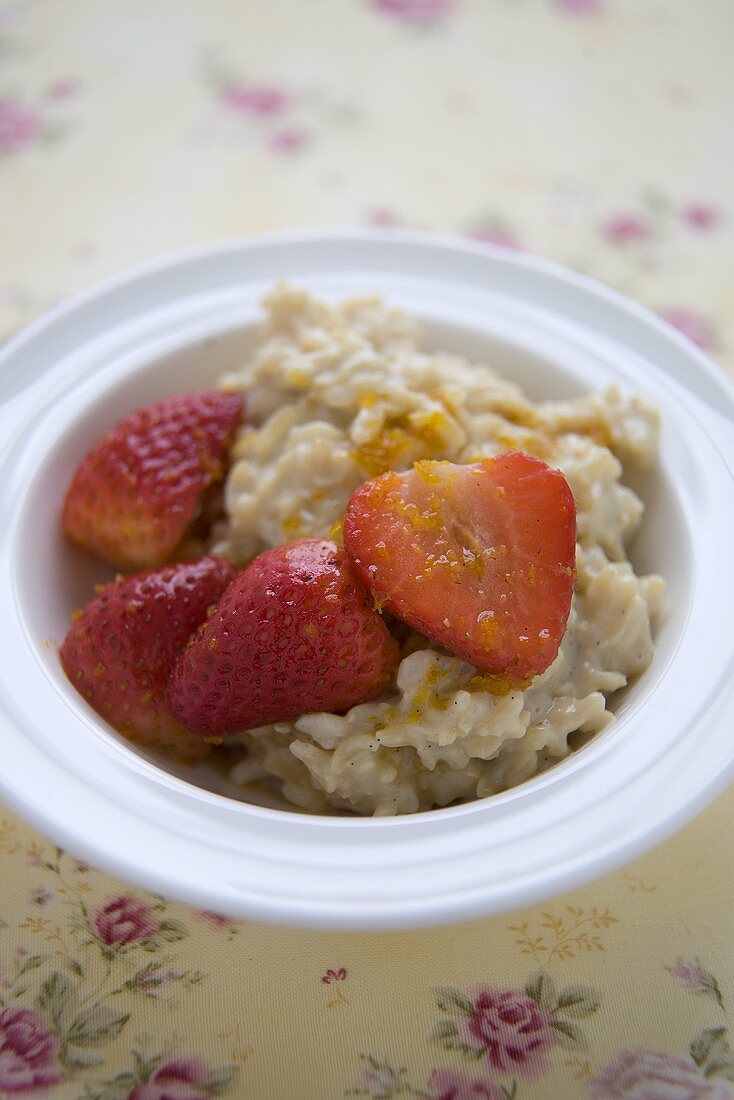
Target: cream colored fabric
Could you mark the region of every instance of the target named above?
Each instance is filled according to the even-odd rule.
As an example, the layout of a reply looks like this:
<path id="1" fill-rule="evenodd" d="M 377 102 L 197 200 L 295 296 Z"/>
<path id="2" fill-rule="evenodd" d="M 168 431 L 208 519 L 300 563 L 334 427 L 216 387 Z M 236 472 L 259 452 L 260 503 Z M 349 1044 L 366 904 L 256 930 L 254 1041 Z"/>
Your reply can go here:
<path id="1" fill-rule="evenodd" d="M 405 224 L 469 234 L 549 256 L 610 282 L 671 319 L 729 369 L 734 368 L 732 69 L 734 10 L 728 0 L 211 0 L 27 0 L 0 4 L 0 333 L 7 335 L 59 299 L 139 260 L 214 238 L 285 226 L 345 223 Z M 182 1100 L 219 1095 L 246 1100 L 335 1100 L 346 1095 L 431 1097 L 435 1100 L 720 1100 L 734 1095 L 730 1030 L 734 995 L 734 916 L 731 909 L 734 793 L 730 790 L 683 832 L 638 862 L 581 890 L 516 913 L 459 927 L 387 935 L 306 933 L 260 926 L 195 912 L 84 867 L 0 808 L 0 1096 L 50 1097 L 54 1100 Z"/>

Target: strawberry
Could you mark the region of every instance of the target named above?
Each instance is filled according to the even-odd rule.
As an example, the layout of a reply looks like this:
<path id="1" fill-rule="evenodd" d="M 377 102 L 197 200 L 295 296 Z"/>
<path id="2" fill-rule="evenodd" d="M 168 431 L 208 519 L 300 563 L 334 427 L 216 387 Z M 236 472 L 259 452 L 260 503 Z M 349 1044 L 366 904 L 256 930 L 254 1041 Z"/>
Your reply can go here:
<path id="1" fill-rule="evenodd" d="M 227 452 L 244 407 L 242 395 L 213 391 L 179 395 L 135 411 L 123 419 L 92 448 L 76 471 L 64 502 L 62 522 L 64 533 L 77 544 L 120 569 L 132 571 L 167 562 L 204 506 L 206 491 L 224 477 Z"/>
<path id="2" fill-rule="evenodd" d="M 567 625 L 574 582 L 576 525 L 574 497 L 563 475 L 536 458 L 522 452 L 511 452 L 467 466 L 435 461 L 417 462 L 409 472 L 384 474 L 359 487 L 349 501 L 344 528 L 344 543 L 359 576 L 382 606 L 415 629 L 482 670 L 521 679 L 543 672 L 554 660 Z"/>
<path id="3" fill-rule="evenodd" d="M 171 714 L 167 701 L 167 683 L 173 664 L 192 635 L 236 575 L 237 567 L 221 558 L 207 557 L 195 562 L 176 564 L 119 579 L 104 587 L 75 617 L 60 650 L 62 665 L 72 684 L 97 712 L 125 736 L 144 747 L 185 761 L 202 757 L 209 749 L 200 737 L 185 729 Z"/>
<path id="4" fill-rule="evenodd" d="M 212 740 L 221 741 L 227 734 L 319 711 L 341 712 L 380 695 L 389 687 L 398 658 L 398 647 L 359 581 L 353 576 L 345 551 L 329 540 L 301 540 L 261 553 L 235 580 L 174 668 L 169 687 L 170 708 L 183 724 Z"/>

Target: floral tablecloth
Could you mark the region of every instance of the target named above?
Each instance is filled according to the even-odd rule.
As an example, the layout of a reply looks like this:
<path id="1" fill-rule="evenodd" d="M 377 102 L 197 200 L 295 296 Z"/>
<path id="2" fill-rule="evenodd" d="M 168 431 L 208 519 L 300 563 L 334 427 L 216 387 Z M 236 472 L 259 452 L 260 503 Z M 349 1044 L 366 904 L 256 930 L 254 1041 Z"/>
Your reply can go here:
<path id="1" fill-rule="evenodd" d="M 143 258 L 214 238 L 291 225 L 353 223 L 437 228 L 546 255 L 606 280 L 649 305 L 734 370 L 734 144 L 732 140 L 734 5 L 728 0 L 140 0 L 4 0 L 0 5 L 0 333 L 7 334 L 59 299 Z M 682 833 L 638 862 L 580 891 L 497 919 L 429 931 L 377 935 L 308 933 L 233 921 L 156 897 L 80 863 L 0 808 L 0 1095 L 75 1100 L 192 1100 L 220 1096 L 258 1100 L 419 1097 L 435 1100 L 721 1100 L 734 1094 L 734 912 L 732 908 L 734 790 L 729 791 Z"/>

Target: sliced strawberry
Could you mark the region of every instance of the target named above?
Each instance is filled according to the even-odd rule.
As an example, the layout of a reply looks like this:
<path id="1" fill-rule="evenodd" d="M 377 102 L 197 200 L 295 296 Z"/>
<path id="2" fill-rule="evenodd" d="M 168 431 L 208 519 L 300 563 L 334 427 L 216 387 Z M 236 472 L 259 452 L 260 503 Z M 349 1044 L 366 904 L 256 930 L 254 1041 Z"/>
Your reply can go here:
<path id="1" fill-rule="evenodd" d="M 574 497 L 563 475 L 536 458 L 522 452 L 513 452 L 466 466 L 434 461 L 418 462 L 409 472 L 384 474 L 358 488 L 349 502 L 344 528 L 344 543 L 360 577 L 383 607 L 434 641 L 482 670 L 523 678 L 544 671 L 556 656 L 567 624 L 574 581 L 576 525 Z"/>
<path id="2" fill-rule="evenodd" d="M 142 569 L 168 561 L 203 507 L 207 490 L 224 477 L 227 452 L 244 407 L 242 395 L 211 391 L 176 396 L 138 410 L 123 419 L 92 448 L 76 471 L 64 503 L 62 523 L 65 534 L 76 543 L 124 571 Z"/>
<path id="3" fill-rule="evenodd" d="M 117 580 L 104 587 L 76 616 L 60 650 L 62 665 L 72 684 L 99 714 L 124 735 L 142 746 L 186 761 L 202 757 L 209 749 L 199 736 L 184 728 L 171 714 L 167 700 L 167 682 L 174 663 L 212 604 L 216 603 L 237 573 L 237 567 L 222 558 L 207 557 L 195 562 L 172 565 Z"/>
<path id="4" fill-rule="evenodd" d="M 378 696 L 389 687 L 398 658 L 398 648 L 360 582 L 353 576 L 345 552 L 331 541 L 301 540 L 262 553 L 237 577 L 177 664 L 168 687 L 172 712 L 188 727 L 215 741 L 230 733 L 319 711 L 339 712 Z"/>

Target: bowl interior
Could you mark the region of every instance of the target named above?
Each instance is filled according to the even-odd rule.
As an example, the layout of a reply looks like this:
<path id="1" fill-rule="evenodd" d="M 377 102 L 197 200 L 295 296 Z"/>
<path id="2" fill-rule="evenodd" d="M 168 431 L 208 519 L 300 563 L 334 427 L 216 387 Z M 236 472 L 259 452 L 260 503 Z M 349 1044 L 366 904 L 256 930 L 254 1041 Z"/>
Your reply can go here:
<path id="1" fill-rule="evenodd" d="M 86 400 L 67 400 L 67 410 L 27 488 L 14 541 L 16 599 L 19 613 L 37 658 L 62 698 L 97 735 L 113 739 L 121 749 L 159 769 L 213 793 L 292 812 L 294 808 L 255 786 L 245 791 L 230 784 L 222 770 L 205 763 L 189 768 L 143 752 L 125 741 L 87 706 L 68 683 L 59 662 L 57 648 L 66 633 L 72 611 L 89 600 L 95 583 L 111 579 L 113 572 L 67 543 L 60 534 L 60 508 L 74 469 L 94 441 L 129 410 L 171 394 L 215 386 L 219 375 L 240 365 L 250 353 L 257 335 L 254 325 L 233 327 L 133 366 L 124 376 Z M 654 689 L 674 653 L 685 624 L 692 593 L 692 551 L 674 479 L 666 466 L 664 445 L 662 459 L 655 469 L 628 479 L 646 504 L 646 516 L 630 550 L 636 572 L 660 572 L 668 583 L 665 609 L 656 629 L 657 652 L 650 670 L 612 700 L 617 719 L 600 738 L 622 737 L 626 717 L 637 710 Z M 425 347 L 455 352 L 492 365 L 499 373 L 518 382 L 532 399 L 573 397 L 618 379 L 599 365 L 581 374 L 556 358 L 544 356 L 502 338 L 441 323 L 425 323 Z M 568 766 L 568 759 L 541 778 L 545 782 Z M 539 778 L 522 785 L 530 793 Z M 628 391 L 636 386 L 622 381 Z"/>

